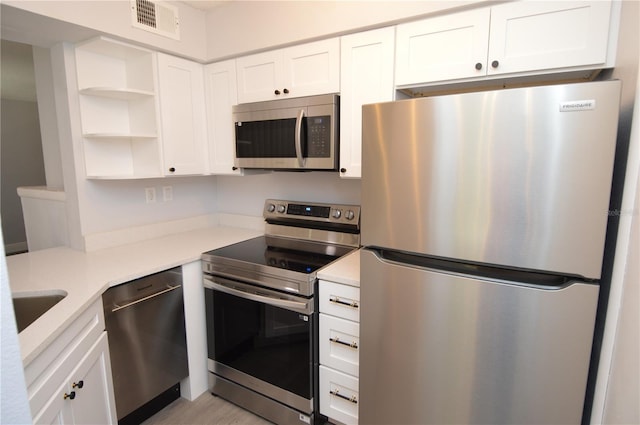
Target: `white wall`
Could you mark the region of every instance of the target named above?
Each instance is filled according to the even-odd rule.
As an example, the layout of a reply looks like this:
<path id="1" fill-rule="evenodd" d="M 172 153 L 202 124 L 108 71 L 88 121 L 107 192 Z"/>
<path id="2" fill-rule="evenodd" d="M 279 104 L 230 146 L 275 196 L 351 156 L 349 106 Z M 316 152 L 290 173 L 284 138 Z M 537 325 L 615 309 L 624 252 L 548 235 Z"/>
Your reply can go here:
<path id="1" fill-rule="evenodd" d="M 20 349 L 17 332 L 17 328 L 11 298 L 4 248 L 0 244 L 0 321 L 1 325 L 0 340 L 0 364 L 2 368 L 0 372 L 0 424 L 27 424 L 32 423 L 28 402 L 26 386 L 20 353 Z M 3 233 L 0 229 L 0 239 Z"/>
<path id="2" fill-rule="evenodd" d="M 44 164 L 40 136 L 37 106 L 36 102 L 6 99 L 2 99 L 1 110 L 1 166 L 1 213 L 3 220 L 3 228 L 6 251 L 10 253 L 25 250 L 27 241 L 24 224 L 21 202 L 17 192 L 17 186 L 33 186 L 45 184 Z"/>
<path id="3" fill-rule="evenodd" d="M 229 2 L 208 12 L 206 17 L 207 57 L 210 61 L 276 46 L 296 43 L 307 40 L 321 38 L 389 24 L 423 15 L 436 13 L 445 9 L 462 8 L 485 0 L 423 1 L 291 1 L 266 0 L 268 1 L 235 1 Z"/>
<path id="4" fill-rule="evenodd" d="M 337 172 L 277 172 L 239 177 L 235 176 L 218 176 L 217 195 L 219 212 L 255 216 L 262 216 L 263 207 L 265 199 L 277 199 L 316 202 L 354 204 L 360 205 L 360 179 L 340 179 Z"/>
<path id="5" fill-rule="evenodd" d="M 130 0 L 103 0 L 81 1 L 67 0 L 45 1 L 15 0 L 3 0 L 2 21 L 3 38 L 14 39 L 21 36 L 24 42 L 42 47 L 49 47 L 61 41 L 74 42 L 101 33 L 136 42 L 149 47 L 201 61 L 206 57 L 206 44 L 205 13 L 180 2 L 168 2 L 177 7 L 180 20 L 180 40 L 176 40 L 139 29 L 131 25 Z M 82 31 L 83 28 L 91 31 Z"/>

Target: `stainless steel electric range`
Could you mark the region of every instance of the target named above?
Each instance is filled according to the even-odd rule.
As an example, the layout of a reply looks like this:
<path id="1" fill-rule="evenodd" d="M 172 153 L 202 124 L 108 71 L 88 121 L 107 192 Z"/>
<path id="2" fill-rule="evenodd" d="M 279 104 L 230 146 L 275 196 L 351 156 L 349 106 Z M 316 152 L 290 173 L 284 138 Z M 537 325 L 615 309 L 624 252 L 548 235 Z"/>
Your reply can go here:
<path id="1" fill-rule="evenodd" d="M 298 202 L 269 199 L 265 201 L 263 213 L 266 223 L 266 235 L 204 253 L 202 257 L 206 304 L 209 382 L 211 392 L 278 424 L 314 423 L 318 418 L 318 311 L 314 295 L 317 291 L 317 271 L 359 247 L 360 243 L 360 206 Z"/>

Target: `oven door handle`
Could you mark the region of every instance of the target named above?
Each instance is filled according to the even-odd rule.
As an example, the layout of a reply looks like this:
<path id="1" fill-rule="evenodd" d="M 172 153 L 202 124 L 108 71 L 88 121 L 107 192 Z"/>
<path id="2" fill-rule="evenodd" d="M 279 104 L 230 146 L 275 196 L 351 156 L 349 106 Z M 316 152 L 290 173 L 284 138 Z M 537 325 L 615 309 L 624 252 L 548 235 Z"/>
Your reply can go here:
<path id="1" fill-rule="evenodd" d="M 305 166 L 305 158 L 303 158 L 302 147 L 302 133 L 301 135 L 302 127 L 302 121 L 304 117 L 305 109 L 301 109 L 298 113 L 296 121 L 295 134 L 295 145 L 296 155 L 299 167 L 302 168 Z"/>
<path id="2" fill-rule="evenodd" d="M 242 298 L 251 300 L 286 309 L 309 314 L 308 302 L 303 302 L 293 301 L 280 299 L 258 294 L 248 292 L 235 288 L 231 288 L 213 281 L 211 279 L 204 277 L 204 284 L 205 288 L 219 291 Z"/>

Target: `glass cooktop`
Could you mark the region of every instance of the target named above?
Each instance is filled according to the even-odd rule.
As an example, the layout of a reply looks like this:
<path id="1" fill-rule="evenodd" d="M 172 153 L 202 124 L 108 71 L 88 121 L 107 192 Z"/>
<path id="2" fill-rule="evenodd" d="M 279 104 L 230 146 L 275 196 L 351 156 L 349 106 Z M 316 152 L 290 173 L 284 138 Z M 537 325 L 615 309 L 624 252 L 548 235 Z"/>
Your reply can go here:
<path id="1" fill-rule="evenodd" d="M 297 245 L 288 241 L 287 247 L 277 246 L 273 244 L 278 241 L 264 236 L 260 236 L 255 238 L 210 251 L 206 252 L 203 256 L 220 257 L 258 265 L 274 267 L 302 273 L 312 273 L 330 263 L 346 253 L 344 252 L 338 252 L 333 255 L 324 254 L 305 250 L 303 242 Z"/>

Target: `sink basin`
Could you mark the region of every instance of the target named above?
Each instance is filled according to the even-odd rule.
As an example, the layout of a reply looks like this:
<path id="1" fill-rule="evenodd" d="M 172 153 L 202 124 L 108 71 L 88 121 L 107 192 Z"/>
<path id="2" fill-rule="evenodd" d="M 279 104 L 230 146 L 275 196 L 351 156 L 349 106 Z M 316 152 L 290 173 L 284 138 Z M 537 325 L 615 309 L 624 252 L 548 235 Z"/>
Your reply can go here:
<path id="1" fill-rule="evenodd" d="M 18 332 L 19 333 L 59 302 L 66 297 L 67 293 L 64 291 L 50 291 L 43 293 L 42 292 L 34 293 L 13 294 L 13 306 L 17 324 Z"/>

